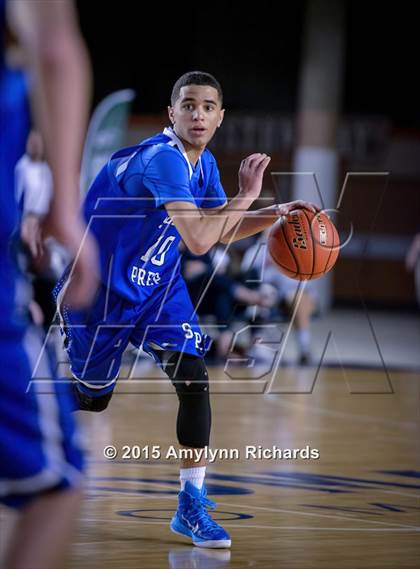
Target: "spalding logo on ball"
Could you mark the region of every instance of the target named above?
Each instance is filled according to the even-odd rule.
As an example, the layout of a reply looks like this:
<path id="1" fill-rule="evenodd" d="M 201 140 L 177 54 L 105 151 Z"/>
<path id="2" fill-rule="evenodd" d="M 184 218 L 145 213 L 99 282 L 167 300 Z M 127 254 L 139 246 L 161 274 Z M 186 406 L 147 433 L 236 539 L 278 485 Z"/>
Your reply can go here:
<path id="1" fill-rule="evenodd" d="M 272 226 L 268 238 L 268 250 L 273 260 L 283 274 L 297 280 L 311 280 L 319 278 L 332 269 L 337 260 L 340 246 L 339 236 L 337 230 L 328 215 L 322 212 L 313 213 L 307 210 L 296 210 L 281 218 Z"/>

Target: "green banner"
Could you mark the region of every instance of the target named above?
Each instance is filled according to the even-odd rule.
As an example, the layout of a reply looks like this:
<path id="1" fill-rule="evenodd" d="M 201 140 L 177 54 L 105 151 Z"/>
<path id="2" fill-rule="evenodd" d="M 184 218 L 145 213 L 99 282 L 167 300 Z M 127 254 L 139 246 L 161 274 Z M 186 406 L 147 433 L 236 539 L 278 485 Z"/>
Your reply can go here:
<path id="1" fill-rule="evenodd" d="M 113 152 L 124 146 L 130 109 L 131 109 L 131 104 L 135 97 L 135 91 L 128 89 L 113 92 L 100 102 L 96 108 L 91 118 L 89 125 L 82 158 L 81 181 L 81 188 L 82 196 L 84 196 L 91 183 L 101 168 L 108 160 Z"/>

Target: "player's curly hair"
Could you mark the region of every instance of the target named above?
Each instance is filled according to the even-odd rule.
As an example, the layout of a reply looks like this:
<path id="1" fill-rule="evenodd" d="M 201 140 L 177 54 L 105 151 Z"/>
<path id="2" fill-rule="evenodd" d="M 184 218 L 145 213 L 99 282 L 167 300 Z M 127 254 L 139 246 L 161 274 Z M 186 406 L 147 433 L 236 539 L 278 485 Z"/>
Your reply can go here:
<path id="1" fill-rule="evenodd" d="M 221 86 L 214 76 L 206 72 L 198 71 L 191 71 L 182 75 L 175 83 L 172 90 L 171 99 L 171 105 L 174 106 L 176 102 L 180 95 L 180 91 L 182 87 L 189 85 L 202 85 L 214 87 L 217 91 L 221 104 L 223 103 L 223 94 Z"/>

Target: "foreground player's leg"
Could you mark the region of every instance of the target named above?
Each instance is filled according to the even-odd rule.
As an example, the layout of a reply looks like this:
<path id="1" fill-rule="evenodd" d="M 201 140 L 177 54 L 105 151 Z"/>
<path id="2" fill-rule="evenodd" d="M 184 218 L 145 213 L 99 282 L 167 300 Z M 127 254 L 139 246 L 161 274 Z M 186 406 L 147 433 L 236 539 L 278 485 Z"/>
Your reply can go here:
<path id="1" fill-rule="evenodd" d="M 63 557 L 65 546 L 70 543 L 72 530 L 80 507 L 81 487 L 83 483 L 83 451 L 79 446 L 80 438 L 74 416 L 70 413 L 71 403 L 68 393 L 62 389 L 54 374 L 53 355 L 39 330 L 29 325 L 23 338 L 14 331 L 3 339 L 0 354 L 3 363 L 0 384 L 0 431 L 1 435 L 0 454 L 0 502 L 16 511 L 19 517 L 7 549 L 5 566 L 9 569 L 50 568 L 64 567 L 65 561 Z M 36 365 L 40 378 L 31 380 Z"/>
<path id="2" fill-rule="evenodd" d="M 22 509 L 21 515 L 13 535 L 13 541 L 10 545 L 5 563 L 5 567 L 9 569 L 20 569 L 40 567 L 44 569 L 55 569 L 60 566 L 63 561 L 65 551 L 69 544 L 69 537 L 72 533 L 80 506 L 82 492 L 78 489 L 51 492 L 40 496 Z"/>
<path id="3" fill-rule="evenodd" d="M 208 375 L 203 359 L 198 357 L 185 354 L 164 352 L 160 357 L 165 371 L 172 381 L 176 389 L 179 401 L 179 409 L 177 421 L 177 434 L 180 445 L 185 448 L 194 451 L 205 448 L 209 443 L 211 420 L 211 413 L 209 397 Z M 175 533 L 192 538 L 193 543 L 200 547 L 221 548 L 231 546 L 230 535 L 209 516 L 208 509 L 214 509 L 216 504 L 207 498 L 207 494 L 204 482 L 206 463 L 203 458 L 198 462 L 191 458 L 182 460 L 180 472 L 181 490 L 179 497 L 178 509 L 171 522 L 171 530 Z"/>

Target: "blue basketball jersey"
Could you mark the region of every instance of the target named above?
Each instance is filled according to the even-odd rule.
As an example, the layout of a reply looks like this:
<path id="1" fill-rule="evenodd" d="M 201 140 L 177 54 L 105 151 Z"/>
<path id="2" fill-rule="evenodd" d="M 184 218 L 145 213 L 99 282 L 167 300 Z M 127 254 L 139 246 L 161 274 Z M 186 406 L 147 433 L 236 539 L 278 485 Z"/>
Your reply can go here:
<path id="1" fill-rule="evenodd" d="M 164 207 L 167 202 L 180 201 L 192 203 L 201 208 L 213 208 L 226 204 L 226 196 L 220 181 L 220 177 L 216 162 L 210 151 L 206 149 L 194 168 L 190 163 L 182 143 L 171 128 L 167 128 L 163 132 L 132 147 L 123 149 L 114 154 L 97 176 L 87 194 L 84 207 L 85 218 L 91 230 L 98 240 L 100 250 L 102 281 L 116 294 L 134 303 L 146 301 L 156 288 L 169 283 L 180 274 L 178 246 L 181 237 Z"/>
<path id="2" fill-rule="evenodd" d="M 25 75 L 22 71 L 10 68 L 5 64 L 4 57 L 5 0 L 0 0 L 0 312 L 1 316 L 0 325 L 0 332 L 7 331 L 16 326 L 14 308 L 15 286 L 14 282 L 17 274 L 15 263 L 11 253 L 11 238 L 18 222 L 18 210 L 15 198 L 14 185 L 14 168 L 19 158 L 24 154 L 26 141 L 30 126 L 30 113 Z"/>

